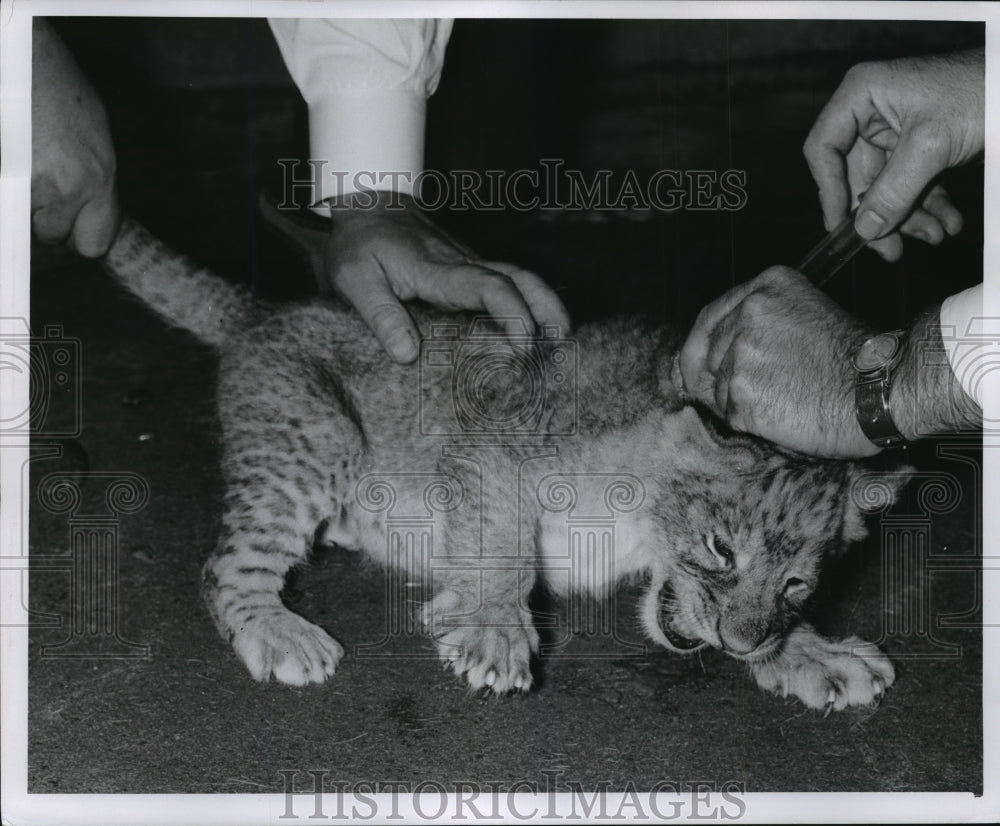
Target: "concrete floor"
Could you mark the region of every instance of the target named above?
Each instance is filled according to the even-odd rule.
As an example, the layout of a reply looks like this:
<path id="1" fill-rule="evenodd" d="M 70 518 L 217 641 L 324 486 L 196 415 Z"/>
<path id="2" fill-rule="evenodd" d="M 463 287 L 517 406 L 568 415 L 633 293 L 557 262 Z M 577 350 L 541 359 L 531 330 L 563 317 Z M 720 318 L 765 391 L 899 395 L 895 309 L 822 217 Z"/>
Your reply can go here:
<path id="1" fill-rule="evenodd" d="M 900 593 L 882 575 L 882 524 L 873 525 L 873 538 L 832 569 L 819 619 L 828 632 L 878 639 L 897 662 L 898 680 L 879 708 L 823 716 L 757 690 L 736 663 L 713 651 L 689 659 L 640 648 L 631 591 L 615 596 L 618 638 L 576 638 L 540 665 L 541 685 L 530 696 L 498 700 L 469 694 L 429 656 L 423 638 L 402 633 L 364 657 L 357 647 L 380 641 L 386 610 L 384 574 L 342 551 L 322 552 L 285 592 L 295 610 L 331 629 L 349 651 L 332 682 L 316 689 L 253 683 L 212 627 L 198 593 L 199 569 L 217 531 L 221 499 L 211 353 L 181 332 L 169 330 L 115 288 L 95 265 L 40 246 L 33 249 L 32 326 L 59 324 L 82 344 L 82 432 L 32 463 L 32 485 L 50 473 L 132 472 L 149 483 L 149 502 L 118 522 L 118 632 L 128 642 L 148 647 L 148 658 L 72 659 L 42 653 L 67 637 L 66 627 L 44 627 L 44 614 L 66 618 L 71 587 L 67 570 L 38 566 L 31 576 L 30 604 L 40 617 L 30 647 L 29 789 L 33 792 L 281 792 L 285 772 L 329 772 L 328 782 L 437 781 L 450 789 L 462 781 L 552 784 L 558 789 L 650 789 L 657 781 L 735 783 L 747 791 L 980 791 L 982 787 L 982 654 L 979 585 L 969 563 L 979 554 L 978 446 L 966 440 L 920 445 L 910 455 L 927 479 L 954 480 L 956 499 L 928 515 L 915 489 L 903 506 L 907 528 L 929 541 L 929 568 Z M 940 26 L 899 28 L 888 41 L 876 24 L 824 28 L 824 24 L 576 24 L 580 31 L 544 24 L 464 23 L 456 29 L 444 82 L 434 104 L 429 158 L 441 168 L 520 168 L 567 146 L 568 165 L 589 168 L 745 169 L 750 199 L 739 213 L 442 215 L 439 219 L 481 252 L 532 266 L 560 289 L 576 320 L 640 311 L 685 321 L 728 285 L 774 263 L 794 261 L 823 234 L 813 188 L 798 151 L 802 138 L 847 66 L 891 43 L 895 53 L 974 41 L 977 32 Z M 125 204 L 159 234 L 233 278 L 250 279 L 267 295 L 303 295 L 311 284 L 282 248 L 259 231 L 252 210 L 255 192 L 293 141 L 300 118 L 286 78 L 269 83 L 254 75 L 251 85 L 186 90 L 162 82 L 141 102 L 113 86 L 105 87 L 118 142 Z M 955 175 L 950 185 L 968 217 L 965 234 L 937 251 L 914 247 L 903 265 L 887 266 L 864 253 L 831 291 L 845 306 L 886 327 L 981 276 L 981 169 Z M 32 494 L 30 552 L 48 557 L 67 549 L 69 520 L 40 506 Z M 266 30 L 215 23 L 215 36 L 230 36 L 238 66 L 274 61 Z M 536 87 L 477 62 L 506 56 L 508 66 L 532 44 Z M 602 64 L 587 75 L 574 62 L 574 37 L 585 37 Z M 93 30 L 69 31 L 101 77 Z M 125 21 L 107 28 L 108 48 L 133 49 Z M 919 606 L 928 629 L 904 624 L 901 607 Z M 52 422 L 71 418 L 70 398 L 53 399 Z M 91 476 L 82 511 L 103 491 Z M 555 83 L 567 84 L 563 99 L 547 96 Z"/>

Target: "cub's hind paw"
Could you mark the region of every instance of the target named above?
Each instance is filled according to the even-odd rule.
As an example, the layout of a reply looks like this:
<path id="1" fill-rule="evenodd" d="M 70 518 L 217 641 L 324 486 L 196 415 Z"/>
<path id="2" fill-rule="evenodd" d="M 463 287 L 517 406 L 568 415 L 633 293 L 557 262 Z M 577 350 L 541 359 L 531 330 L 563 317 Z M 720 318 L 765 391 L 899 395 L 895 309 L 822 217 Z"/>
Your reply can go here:
<path id="1" fill-rule="evenodd" d="M 424 620 L 436 641 L 438 652 L 445 666 L 453 669 L 456 674 L 464 677 L 473 691 L 488 688 L 493 693 L 499 695 L 514 691 L 528 692 L 533 684 L 530 664 L 532 653 L 538 651 L 539 639 L 528 612 L 522 608 L 506 611 L 481 609 L 472 615 L 455 616 L 450 622 L 446 614 L 457 608 L 457 600 L 447 592 L 436 597 L 424 607 Z"/>
<path id="2" fill-rule="evenodd" d="M 528 691 L 532 683 L 530 664 L 531 652 L 538 645 L 523 628 L 468 627 L 450 631 L 437 640 L 438 652 L 447 667 L 451 667 L 459 677 L 464 675 L 471 689 L 476 690 L 488 687 L 492 692 L 499 695 L 514 691 Z"/>
<path id="3" fill-rule="evenodd" d="M 779 654 L 775 658 L 752 665 L 757 682 L 764 689 L 786 696 L 796 696 L 809 707 L 829 713 L 850 707 L 871 706 L 878 703 L 895 678 L 894 668 L 888 658 L 873 645 L 857 637 L 835 640 L 825 639 L 806 625 L 792 631 Z"/>
<path id="4" fill-rule="evenodd" d="M 332 675 L 343 654 L 343 648 L 322 629 L 284 608 L 280 613 L 274 613 L 256 618 L 235 631 L 232 641 L 233 647 L 256 681 L 268 681 L 272 675 L 277 681 L 290 685 L 299 686 L 322 682 Z"/>

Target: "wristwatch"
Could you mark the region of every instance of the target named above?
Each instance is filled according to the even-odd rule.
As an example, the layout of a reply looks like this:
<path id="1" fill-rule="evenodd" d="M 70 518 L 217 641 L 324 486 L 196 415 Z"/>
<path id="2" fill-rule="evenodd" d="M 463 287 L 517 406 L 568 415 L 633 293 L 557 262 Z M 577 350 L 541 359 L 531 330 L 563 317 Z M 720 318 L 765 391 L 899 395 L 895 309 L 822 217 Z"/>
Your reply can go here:
<path id="1" fill-rule="evenodd" d="M 876 335 L 863 342 L 853 357 L 853 365 L 856 372 L 855 398 L 857 419 L 860 427 L 868 439 L 881 448 L 898 447 L 906 443 L 892 418 L 889 402 L 893 371 L 902 359 L 904 334 L 901 329 Z"/>

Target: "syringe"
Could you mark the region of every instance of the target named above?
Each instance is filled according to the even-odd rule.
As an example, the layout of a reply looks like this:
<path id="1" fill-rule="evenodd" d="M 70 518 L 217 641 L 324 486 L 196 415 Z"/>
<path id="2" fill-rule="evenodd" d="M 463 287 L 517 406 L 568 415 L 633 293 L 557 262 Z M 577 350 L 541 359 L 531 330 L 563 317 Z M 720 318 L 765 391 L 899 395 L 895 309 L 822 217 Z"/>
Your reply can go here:
<path id="1" fill-rule="evenodd" d="M 857 213 L 856 207 L 842 223 L 838 226 L 804 258 L 797 269 L 818 286 L 822 286 L 869 242 L 855 231 L 854 224 Z"/>

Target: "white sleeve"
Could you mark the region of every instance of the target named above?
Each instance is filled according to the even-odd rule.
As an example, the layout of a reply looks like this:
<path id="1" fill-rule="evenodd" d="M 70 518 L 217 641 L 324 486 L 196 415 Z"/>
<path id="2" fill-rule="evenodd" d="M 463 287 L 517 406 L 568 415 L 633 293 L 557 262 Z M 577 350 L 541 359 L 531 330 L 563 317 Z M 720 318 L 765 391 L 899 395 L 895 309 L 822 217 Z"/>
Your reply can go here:
<path id="1" fill-rule="evenodd" d="M 984 401 L 984 380 L 988 381 L 996 362 L 995 342 L 998 331 L 987 329 L 983 306 L 983 285 L 979 284 L 944 300 L 940 309 L 941 337 L 953 372 L 958 379 L 964 391 L 982 407 Z"/>
<path id="2" fill-rule="evenodd" d="M 268 21 L 288 68 L 309 108 L 310 154 L 317 171 L 312 203 L 362 189 L 389 189 L 412 194 L 414 178 L 423 168 L 426 101 L 437 87 L 453 22 L 447 19 L 272 19 Z"/>

